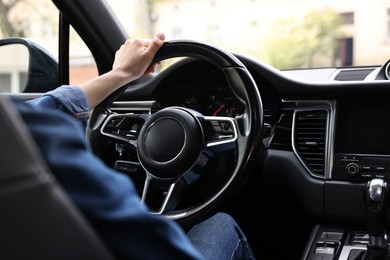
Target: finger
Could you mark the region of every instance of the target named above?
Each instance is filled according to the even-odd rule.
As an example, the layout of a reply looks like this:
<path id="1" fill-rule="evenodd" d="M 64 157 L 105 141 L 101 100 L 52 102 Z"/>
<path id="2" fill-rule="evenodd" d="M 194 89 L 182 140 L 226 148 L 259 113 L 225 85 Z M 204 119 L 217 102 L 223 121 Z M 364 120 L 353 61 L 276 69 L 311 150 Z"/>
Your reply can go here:
<path id="1" fill-rule="evenodd" d="M 156 64 L 153 64 L 149 66 L 145 72 L 145 75 L 149 75 L 149 74 L 154 72 L 155 70 Z"/>
<path id="2" fill-rule="evenodd" d="M 153 53 L 157 52 L 158 49 L 162 46 L 165 39 L 165 34 L 163 33 L 158 33 L 153 39 L 151 42 L 148 47 L 148 50 L 152 52 Z"/>

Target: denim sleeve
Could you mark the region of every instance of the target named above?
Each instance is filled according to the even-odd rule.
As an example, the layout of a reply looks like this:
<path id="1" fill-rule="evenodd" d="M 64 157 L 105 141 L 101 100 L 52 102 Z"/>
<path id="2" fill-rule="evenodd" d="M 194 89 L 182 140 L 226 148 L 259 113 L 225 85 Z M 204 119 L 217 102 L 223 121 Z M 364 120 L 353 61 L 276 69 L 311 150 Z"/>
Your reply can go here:
<path id="1" fill-rule="evenodd" d="M 177 223 L 159 215 L 149 213 L 145 205 L 141 203 L 138 193 L 134 184 L 128 176 L 109 167 L 95 155 L 91 152 L 83 130 L 79 124 L 68 115 L 52 109 L 43 109 L 21 102 L 13 102 L 27 126 L 49 168 L 69 196 L 92 224 L 118 259 L 203 259 L 203 257 L 191 243 Z M 50 98 L 48 107 L 56 104 L 56 94 L 43 99 Z M 47 102 L 42 100 L 37 100 L 33 102 Z M 70 107 L 77 110 L 77 106 Z"/>
<path id="2" fill-rule="evenodd" d="M 44 109 L 49 108 L 60 110 L 66 113 L 71 115 L 80 121 L 85 128 L 90 114 L 89 109 L 88 100 L 84 92 L 77 86 L 63 85 L 55 89 L 46 93 L 40 97 L 32 100 L 26 101 L 34 106 L 38 108 Z"/>

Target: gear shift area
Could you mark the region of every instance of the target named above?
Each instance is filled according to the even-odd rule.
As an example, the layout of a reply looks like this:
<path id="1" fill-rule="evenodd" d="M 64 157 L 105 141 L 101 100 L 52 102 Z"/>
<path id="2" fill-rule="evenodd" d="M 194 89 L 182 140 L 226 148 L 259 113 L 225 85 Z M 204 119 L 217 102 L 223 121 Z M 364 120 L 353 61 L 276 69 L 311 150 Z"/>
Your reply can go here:
<path id="1" fill-rule="evenodd" d="M 367 181 L 362 198 L 364 201 L 364 205 L 366 212 L 366 230 L 351 230 L 347 228 L 341 228 L 329 227 L 318 225 L 314 228 L 311 237 L 311 246 L 307 248 L 305 260 L 313 259 L 330 260 L 390 260 L 389 247 L 389 241 L 387 236 L 389 215 L 389 206 L 390 200 L 388 199 L 390 191 L 386 180 L 379 178 L 375 178 Z"/>
<path id="2" fill-rule="evenodd" d="M 389 243 L 387 237 L 387 221 L 389 212 L 388 197 L 389 196 L 388 191 L 387 183 L 385 180 L 376 178 L 368 181 L 365 190 L 365 198 L 367 217 L 367 221 L 366 225 L 367 229 L 368 242 L 365 249 L 351 249 L 346 260 L 389 260 Z"/>
<path id="3" fill-rule="evenodd" d="M 364 255 L 362 259 L 366 260 L 389 259 L 389 247 L 386 232 L 387 234 L 387 222 L 389 205 L 388 204 L 388 191 L 387 182 L 382 179 L 373 179 L 368 181 L 366 191 L 367 222 L 367 230 L 369 238 L 367 246 L 367 250 Z"/>

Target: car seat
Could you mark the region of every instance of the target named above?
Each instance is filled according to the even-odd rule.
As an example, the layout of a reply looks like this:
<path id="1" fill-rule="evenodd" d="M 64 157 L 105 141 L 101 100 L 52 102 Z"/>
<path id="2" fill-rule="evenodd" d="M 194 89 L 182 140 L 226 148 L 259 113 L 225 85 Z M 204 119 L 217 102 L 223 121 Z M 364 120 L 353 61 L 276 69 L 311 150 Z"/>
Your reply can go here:
<path id="1" fill-rule="evenodd" d="M 57 259 L 71 260 L 82 259 L 113 259 L 113 257 L 91 225 L 67 196 L 50 171 L 40 154 L 29 132 L 13 104 L 6 96 L 0 96 L 0 259 Z"/>

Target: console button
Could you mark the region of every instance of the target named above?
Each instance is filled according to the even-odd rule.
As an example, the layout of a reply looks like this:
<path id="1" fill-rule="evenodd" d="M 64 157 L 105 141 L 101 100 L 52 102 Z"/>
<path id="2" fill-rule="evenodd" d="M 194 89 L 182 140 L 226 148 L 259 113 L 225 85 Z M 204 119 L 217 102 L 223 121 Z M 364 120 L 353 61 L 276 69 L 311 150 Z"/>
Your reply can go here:
<path id="1" fill-rule="evenodd" d="M 355 163 L 351 163 L 347 164 L 345 169 L 348 175 L 349 174 L 350 176 L 354 176 L 358 174 L 357 173 L 359 172 L 359 166 Z"/>
<path id="2" fill-rule="evenodd" d="M 375 171 L 379 171 L 382 172 L 387 171 L 387 167 L 385 166 L 375 166 L 374 169 Z"/>
<path id="3" fill-rule="evenodd" d="M 370 179 L 373 178 L 373 174 L 371 173 L 363 173 L 362 172 L 361 177 Z"/>
<path id="4" fill-rule="evenodd" d="M 369 165 L 362 165 L 361 168 L 363 170 L 368 170 L 369 171 L 373 169 L 373 167 Z"/>
<path id="5" fill-rule="evenodd" d="M 334 255 L 336 250 L 339 244 L 333 241 L 318 241 L 316 244 L 315 253 L 318 254 L 330 255 Z"/>
<path id="6" fill-rule="evenodd" d="M 341 240 L 341 239 L 343 235 L 343 233 L 339 232 L 324 232 L 321 234 L 321 238 L 323 239 L 340 240 Z"/>
<path id="7" fill-rule="evenodd" d="M 351 155 L 344 155 L 342 156 L 341 157 L 341 161 L 359 161 L 359 158 L 357 156 Z"/>

